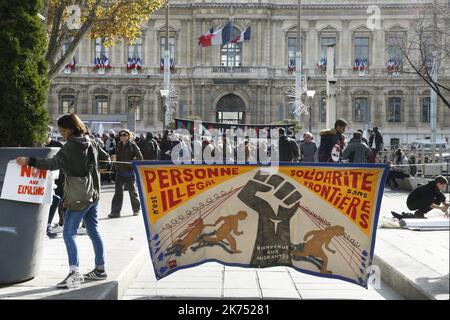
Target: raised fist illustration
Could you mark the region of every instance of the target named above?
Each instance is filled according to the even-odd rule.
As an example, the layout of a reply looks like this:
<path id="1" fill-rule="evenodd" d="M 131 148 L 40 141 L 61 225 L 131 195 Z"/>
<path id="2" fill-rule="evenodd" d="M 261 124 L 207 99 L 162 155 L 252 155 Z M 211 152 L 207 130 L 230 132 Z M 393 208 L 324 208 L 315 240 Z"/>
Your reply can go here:
<path id="1" fill-rule="evenodd" d="M 243 188 L 238 194 L 238 198 L 246 205 L 258 213 L 259 215 L 257 236 L 251 262 L 253 266 L 287 265 L 291 263 L 289 247 L 290 245 L 290 220 L 296 212 L 298 208 L 298 203 L 302 196 L 300 192 L 296 190 L 294 185 L 278 174 L 270 174 L 260 170 L 255 175 Z"/>

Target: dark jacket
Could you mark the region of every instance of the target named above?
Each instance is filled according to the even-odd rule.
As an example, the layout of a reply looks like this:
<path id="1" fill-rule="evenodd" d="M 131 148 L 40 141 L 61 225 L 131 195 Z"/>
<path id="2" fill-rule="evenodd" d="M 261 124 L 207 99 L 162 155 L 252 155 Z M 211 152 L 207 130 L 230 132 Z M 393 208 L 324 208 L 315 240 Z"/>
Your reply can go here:
<path id="1" fill-rule="evenodd" d="M 367 163 L 369 158 L 371 154 L 371 150 L 362 140 L 358 139 L 352 139 L 349 143 L 345 150 L 343 151 L 342 156 L 343 159 L 348 159 L 350 163 Z"/>
<path id="2" fill-rule="evenodd" d="M 30 158 L 29 165 L 40 169 L 53 170 L 64 170 L 66 176 L 85 177 L 89 171 L 88 166 L 89 161 L 88 156 L 88 148 L 92 146 L 95 161 L 94 168 L 92 175 L 94 182 L 94 188 L 96 192 L 98 201 L 100 193 L 100 176 L 98 172 L 99 161 L 110 161 L 110 157 L 96 142 L 85 136 L 70 136 L 67 141 L 67 142 L 53 158 L 47 159 Z M 64 197 L 68 197 L 66 195 L 72 191 L 65 184 L 64 191 Z"/>
<path id="3" fill-rule="evenodd" d="M 172 141 L 167 137 L 163 137 L 160 144 L 160 159 L 163 160 L 169 160 L 171 159 L 171 155 L 170 152 L 173 145 Z"/>
<path id="4" fill-rule="evenodd" d="M 121 141 L 117 144 L 116 148 L 117 162 L 130 162 L 133 160 L 143 160 L 142 154 L 137 145 L 133 140 L 123 145 Z M 118 173 L 128 173 L 132 172 L 132 168 L 130 164 L 115 163 L 115 167 Z"/>
<path id="5" fill-rule="evenodd" d="M 279 139 L 279 160 L 285 162 L 291 162 L 299 158 L 299 148 L 295 140 L 286 136 L 281 136 Z"/>
<path id="6" fill-rule="evenodd" d="M 333 147 L 337 144 L 343 149 L 345 141 L 345 136 L 339 133 L 334 129 L 330 129 L 328 130 L 324 130 L 320 132 L 321 139 L 318 156 L 319 162 L 333 162 L 331 158 L 331 154 Z"/>
<path id="7" fill-rule="evenodd" d="M 409 194 L 407 200 L 407 205 L 410 210 L 414 210 L 426 208 L 430 207 L 433 203 L 438 205 L 446 201 L 445 196 L 437 187 L 435 181 L 431 181 L 427 184 L 418 187 Z"/>
<path id="8" fill-rule="evenodd" d="M 373 148 L 372 144 L 375 138 L 375 149 L 377 152 L 382 151 L 382 147 L 383 141 L 382 135 L 378 132 L 376 133 L 375 133 L 369 137 L 369 142 L 368 146 L 371 148 Z"/>
<path id="9" fill-rule="evenodd" d="M 63 169 L 60 169 L 58 178 L 55 180 L 55 184 L 57 187 L 55 190 L 55 194 L 58 196 L 62 198 L 64 193 L 64 181 L 65 177 Z M 48 144 L 45 145 L 45 147 L 54 148 L 60 148 L 60 150 L 63 146 L 64 145 L 60 142 L 55 140 L 51 140 Z"/>
<path id="10" fill-rule="evenodd" d="M 152 138 L 150 139 L 144 139 L 139 145 L 144 160 L 156 160 L 158 159 L 159 147 L 156 141 Z"/>

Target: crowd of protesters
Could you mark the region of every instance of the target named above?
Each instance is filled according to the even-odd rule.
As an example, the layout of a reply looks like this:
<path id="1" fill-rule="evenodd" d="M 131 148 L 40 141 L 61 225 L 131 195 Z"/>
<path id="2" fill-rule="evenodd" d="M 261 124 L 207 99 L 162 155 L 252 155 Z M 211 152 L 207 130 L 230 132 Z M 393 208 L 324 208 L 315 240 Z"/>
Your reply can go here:
<path id="1" fill-rule="evenodd" d="M 149 132 L 145 135 L 136 136 L 127 130 L 123 130 L 117 133 L 111 130 L 101 135 L 92 136 L 108 154 L 120 157 L 117 161 L 130 161 L 134 159 L 155 160 L 167 161 L 176 159 L 183 160 L 189 160 L 198 159 L 199 154 L 205 161 L 210 156 L 217 161 L 230 162 L 236 161 L 257 162 L 262 154 L 271 154 L 274 147 L 278 149 L 279 161 L 286 162 L 336 162 L 369 163 L 375 162 L 376 155 L 383 147 L 382 137 L 377 128 L 369 131 L 369 139 L 363 138 L 363 130 L 356 131 L 348 143 L 344 134 L 347 124 L 344 120 L 337 120 L 334 127 L 320 132 L 321 143 L 318 147 L 311 132 L 304 132 L 302 141 L 296 141 L 292 130 L 287 130 L 283 128 L 278 129 L 279 140 L 277 145 L 246 136 L 238 141 L 230 141 L 224 137 L 216 137 L 206 136 L 196 139 L 169 130 L 165 130 L 162 135 Z M 119 135 L 123 132 L 127 132 L 130 147 L 126 150 L 134 150 L 133 153 L 118 155 L 117 151 L 124 142 Z M 114 180 L 110 177 L 105 176 L 108 181 Z M 173 152 L 176 146 L 177 153 Z"/>
<path id="2" fill-rule="evenodd" d="M 129 193 L 133 215 L 140 215 L 141 205 L 136 189 L 136 178 L 130 164 L 132 160 L 190 161 L 199 159 L 213 163 L 257 163 L 269 159 L 271 155 L 277 154 L 280 162 L 301 162 L 305 163 L 328 162 L 373 163 L 378 153 L 384 149 L 382 136 L 376 127 L 369 131 L 369 139 L 364 138 L 362 129 L 355 132 L 347 143 L 345 132 L 347 124 L 344 120 L 337 120 L 334 127 L 320 132 L 320 143 L 318 147 L 311 132 L 305 132 L 301 141 L 297 142 L 292 131 L 286 128 L 278 128 L 278 144 L 246 136 L 242 139 L 230 140 L 222 136 L 194 138 L 165 130 L 162 135 L 149 132 L 145 135 L 136 136 L 125 128 L 116 133 L 112 129 L 101 135 L 89 132 L 84 124 L 78 116 L 71 114 L 58 118 L 58 129 L 65 143 L 63 144 L 53 139 L 51 126 L 45 146 L 60 148 L 59 152 L 51 159 L 19 157 L 16 160 L 19 165 L 28 165 L 38 168 L 50 170 L 59 170 L 59 177 L 55 180 L 53 201 L 49 212 L 47 233 L 50 238 L 62 232 L 67 251 L 70 269 L 69 275 L 56 286 L 63 288 L 70 288 L 78 286 L 85 280 L 103 280 L 107 278 L 105 267 L 103 242 L 98 229 L 98 218 L 97 214 L 101 183 L 114 182 L 115 190 L 108 218 L 117 218 L 121 216 L 124 189 Z M 76 239 L 76 234 L 87 234 L 91 239 L 95 255 L 95 269 L 83 275 L 79 271 L 79 263 Z M 399 148 L 395 153 L 395 162 L 388 179 L 390 184 L 395 184 L 397 179 L 409 177 L 412 171 L 411 163 Z M 440 198 L 434 199 L 431 208 L 428 200 L 411 207 L 426 212 L 442 203 L 448 215 L 449 205 L 443 201 L 437 191 L 432 189 Z M 52 221 L 57 211 L 59 218 L 58 223 L 52 225 Z M 438 179 L 440 191 L 447 180 Z M 269 156 L 263 159 L 263 155 Z"/>

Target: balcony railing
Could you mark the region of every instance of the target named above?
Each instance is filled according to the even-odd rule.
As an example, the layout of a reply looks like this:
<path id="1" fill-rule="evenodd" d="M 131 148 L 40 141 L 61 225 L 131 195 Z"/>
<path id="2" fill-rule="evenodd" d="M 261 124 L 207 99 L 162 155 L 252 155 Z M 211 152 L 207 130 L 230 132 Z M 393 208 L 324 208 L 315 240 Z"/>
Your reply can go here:
<path id="1" fill-rule="evenodd" d="M 251 72 L 251 68 L 249 67 L 242 67 L 240 66 L 236 67 L 218 66 L 212 67 L 212 72 L 215 73 L 249 73 Z"/>

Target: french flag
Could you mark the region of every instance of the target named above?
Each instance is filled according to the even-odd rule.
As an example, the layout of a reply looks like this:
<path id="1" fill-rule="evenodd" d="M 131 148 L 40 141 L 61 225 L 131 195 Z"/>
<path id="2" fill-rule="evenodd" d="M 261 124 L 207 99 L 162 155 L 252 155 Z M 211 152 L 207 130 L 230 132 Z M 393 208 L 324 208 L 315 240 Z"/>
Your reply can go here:
<path id="1" fill-rule="evenodd" d="M 237 36 L 232 40 L 231 39 L 231 43 L 237 43 L 245 41 L 250 40 L 251 36 L 251 28 L 250 26 L 245 30 L 241 33 L 241 34 Z"/>
<path id="2" fill-rule="evenodd" d="M 230 20 L 224 27 L 220 29 L 213 33 L 211 33 L 212 29 L 211 28 L 208 34 L 202 35 L 199 39 L 199 45 L 203 47 L 215 46 L 220 45 L 224 45 L 229 43 L 231 39 L 232 26 L 232 22 Z"/>
<path id="3" fill-rule="evenodd" d="M 211 45 L 214 46 L 218 45 L 220 46 L 225 45 L 229 43 L 231 39 L 232 27 L 232 23 L 230 20 L 223 28 L 213 33 L 213 37 L 211 39 Z"/>
<path id="4" fill-rule="evenodd" d="M 199 46 L 204 47 L 211 46 L 211 39 L 213 35 L 213 27 L 211 27 L 208 31 L 208 32 L 204 34 L 199 37 Z"/>

